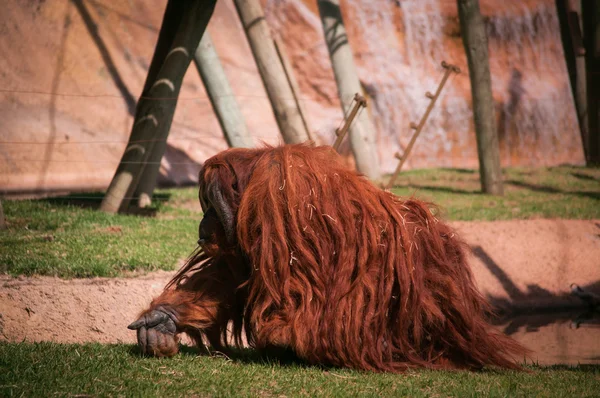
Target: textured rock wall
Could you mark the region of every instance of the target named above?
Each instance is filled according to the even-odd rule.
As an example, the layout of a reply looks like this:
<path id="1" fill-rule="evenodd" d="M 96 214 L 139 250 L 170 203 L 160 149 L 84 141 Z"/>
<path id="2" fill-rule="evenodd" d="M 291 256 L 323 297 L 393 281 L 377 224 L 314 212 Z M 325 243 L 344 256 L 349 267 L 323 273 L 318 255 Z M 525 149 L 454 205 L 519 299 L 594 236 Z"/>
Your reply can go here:
<path id="1" fill-rule="evenodd" d="M 89 0 L 75 3 L 67 0 L 7 2 L 0 17 L 0 49 L 5 56 L 0 59 L 0 191 L 20 191 L 68 189 L 101 189 L 108 185 L 126 143 L 132 122 L 132 113 L 150 62 L 166 2 Z M 409 122 L 418 121 L 428 103 L 423 93 L 435 90 L 443 72 L 439 64 L 443 60 L 457 64 L 465 72 L 451 79 L 431 116 L 409 160 L 407 167 L 477 167 L 477 159 L 471 112 L 470 87 L 454 0 L 401 0 L 393 1 L 343 0 L 342 9 L 362 81 L 376 125 L 381 158 L 386 172 L 395 168 L 394 153 L 404 147 L 410 138 Z M 486 17 L 503 165 L 551 165 L 584 162 L 563 55 L 553 0 L 506 2 L 482 0 L 482 11 Z M 320 142 L 330 143 L 343 117 L 314 0 L 262 0 L 274 33 L 282 37 L 299 84 L 311 127 Z M 179 184 L 193 182 L 202 161 L 227 146 L 194 66 L 187 73 L 161 168 L 162 183 Z M 256 144 L 280 142 L 270 105 L 231 0 L 219 1 L 209 28 Z"/>

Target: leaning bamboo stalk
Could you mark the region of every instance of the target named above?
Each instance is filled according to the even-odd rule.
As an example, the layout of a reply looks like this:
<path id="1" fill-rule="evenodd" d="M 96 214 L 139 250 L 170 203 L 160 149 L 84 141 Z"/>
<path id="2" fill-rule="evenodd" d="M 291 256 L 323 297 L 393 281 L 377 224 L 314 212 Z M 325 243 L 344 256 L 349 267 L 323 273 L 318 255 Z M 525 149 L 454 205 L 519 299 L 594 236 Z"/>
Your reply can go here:
<path id="1" fill-rule="evenodd" d="M 363 93 L 363 88 L 359 78 L 350 41 L 344 25 L 340 4 L 340 0 L 317 0 L 317 4 L 333 72 L 336 82 L 339 100 L 344 114 L 348 114 L 350 110 L 349 102 L 356 92 Z M 376 129 L 368 112 L 361 112 L 357 116 L 349 131 L 348 138 L 355 162 L 357 170 L 373 181 L 378 181 L 381 177 L 380 165 L 376 139 Z"/>
<path id="2" fill-rule="evenodd" d="M 259 0 L 234 0 L 235 5 L 243 27 L 270 102 L 280 131 L 284 141 L 289 144 L 300 143 L 308 140 L 304 123 L 294 100 L 294 96 L 283 66 L 278 54 L 260 2 Z"/>
<path id="3" fill-rule="evenodd" d="M 228 145 L 231 147 L 252 148 L 254 144 L 252 137 L 249 132 L 243 115 L 215 48 L 212 40 L 208 31 L 205 31 L 198 47 L 194 54 L 194 61 L 207 93 L 218 121 Z"/>
<path id="4" fill-rule="evenodd" d="M 199 0 L 182 2 L 171 0 L 167 5 L 155 53 L 149 70 L 145 87 L 136 107 L 136 113 L 128 144 L 100 206 L 100 210 L 109 213 L 114 213 L 127 207 L 134 193 L 151 197 L 171 126 L 183 78 L 213 12 L 216 0 Z M 148 188 L 141 191 L 139 185 Z"/>

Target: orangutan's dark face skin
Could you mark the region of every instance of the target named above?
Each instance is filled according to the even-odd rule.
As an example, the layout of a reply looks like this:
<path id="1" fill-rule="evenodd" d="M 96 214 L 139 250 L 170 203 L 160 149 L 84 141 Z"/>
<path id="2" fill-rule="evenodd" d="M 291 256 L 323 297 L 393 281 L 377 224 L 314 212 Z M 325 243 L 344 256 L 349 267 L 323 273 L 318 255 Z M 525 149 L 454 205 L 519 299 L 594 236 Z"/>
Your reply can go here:
<path id="1" fill-rule="evenodd" d="M 224 230 L 220 220 L 219 219 L 216 210 L 212 207 L 208 207 L 204 214 L 204 216 L 199 225 L 199 238 L 198 243 L 208 255 L 212 255 L 222 247 L 225 242 L 223 242 Z"/>
<path id="2" fill-rule="evenodd" d="M 208 255 L 214 256 L 219 252 L 223 253 L 234 249 L 236 243 L 234 222 L 235 218 L 235 214 L 232 204 L 228 203 L 223 194 L 220 185 L 218 181 L 214 181 L 199 191 L 199 200 L 204 213 L 204 216 L 199 226 L 199 238 L 198 243 Z"/>

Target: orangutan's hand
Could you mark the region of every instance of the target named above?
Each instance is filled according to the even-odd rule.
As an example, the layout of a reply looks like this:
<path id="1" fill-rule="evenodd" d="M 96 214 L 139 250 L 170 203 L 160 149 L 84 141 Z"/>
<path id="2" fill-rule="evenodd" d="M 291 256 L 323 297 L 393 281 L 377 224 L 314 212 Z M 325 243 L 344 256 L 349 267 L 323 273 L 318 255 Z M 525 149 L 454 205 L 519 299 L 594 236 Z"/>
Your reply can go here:
<path id="1" fill-rule="evenodd" d="M 172 316 L 167 309 L 159 307 L 144 314 L 140 318 L 129 325 L 128 328 L 132 330 L 137 330 L 137 340 L 142 353 L 158 357 L 171 356 L 175 355 L 178 351 L 178 345 L 179 339 L 176 333 L 176 325 Z"/>

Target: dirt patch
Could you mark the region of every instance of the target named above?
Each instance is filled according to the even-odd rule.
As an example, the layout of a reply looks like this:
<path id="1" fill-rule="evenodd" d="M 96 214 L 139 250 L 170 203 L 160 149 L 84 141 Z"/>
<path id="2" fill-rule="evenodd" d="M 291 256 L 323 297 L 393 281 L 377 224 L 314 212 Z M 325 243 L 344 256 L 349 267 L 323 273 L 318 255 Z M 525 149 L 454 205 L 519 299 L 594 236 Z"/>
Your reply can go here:
<path id="1" fill-rule="evenodd" d="M 16 278 L 5 276 L 0 277 L 0 340 L 17 341 L 52 341 L 64 343 L 96 342 L 109 343 L 135 341 L 135 334 L 125 327 L 149 304 L 150 300 L 161 292 L 173 273 L 163 271 L 136 278 L 100 278 L 65 280 L 50 277 Z"/>
<path id="2" fill-rule="evenodd" d="M 574 283 L 600 294 L 600 220 L 560 220 L 539 219 L 484 222 L 454 222 L 453 225 L 470 246 L 472 251 L 470 262 L 478 286 L 491 303 L 497 308 L 509 311 L 525 311 L 550 307 L 567 309 L 581 305 L 581 301 L 570 294 L 570 285 Z"/>
<path id="3" fill-rule="evenodd" d="M 473 249 L 471 264 L 477 283 L 484 294 L 498 307 L 522 309 L 547 306 L 575 307 L 582 303 L 569 295 L 569 284 L 575 283 L 592 290 L 600 286 L 600 221 L 576 220 L 516 220 L 491 222 L 457 222 L 453 224 Z M 0 341 L 52 341 L 64 343 L 97 342 L 107 343 L 135 341 L 135 334 L 125 328 L 163 288 L 173 274 L 169 272 L 157 272 L 141 277 L 107 279 L 103 278 L 67 280 L 48 277 L 23 278 L 0 276 Z"/>

